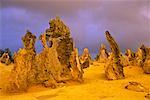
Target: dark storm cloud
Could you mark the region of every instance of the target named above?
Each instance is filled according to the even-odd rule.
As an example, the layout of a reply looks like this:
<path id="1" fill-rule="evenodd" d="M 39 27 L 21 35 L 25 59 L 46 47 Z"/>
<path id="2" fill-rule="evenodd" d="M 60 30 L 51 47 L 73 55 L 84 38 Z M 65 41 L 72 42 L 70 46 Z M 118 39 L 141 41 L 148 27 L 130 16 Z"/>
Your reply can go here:
<path id="1" fill-rule="evenodd" d="M 16 41 L 16 38 L 22 36 L 27 28 L 33 32 L 39 34 L 44 31 L 46 27 L 49 27 L 48 23 L 49 19 L 55 16 L 59 15 L 70 28 L 77 47 L 81 48 L 87 47 L 91 48 L 91 51 L 96 51 L 101 43 L 107 43 L 104 33 L 107 29 L 110 31 L 122 49 L 130 48 L 135 49 L 143 43 L 149 46 L 150 44 L 150 0 L 92 0 L 86 0 L 88 1 L 82 0 L 76 0 L 78 1 L 72 0 L 1 0 L 2 22 L 2 31 L 3 37 L 7 36 L 7 38 L 8 39 Z M 5 37 L 2 43 L 7 44 L 6 38 Z M 10 34 L 13 34 L 12 38 L 8 38 Z M 16 47 L 19 42 L 18 38 L 15 46 Z M 13 44 L 9 46 L 13 47 Z"/>
<path id="2" fill-rule="evenodd" d="M 139 46 L 140 43 L 144 42 L 148 45 L 150 45 L 150 20 L 149 16 L 150 12 L 150 4 L 149 0 L 141 1 L 136 1 L 136 2 L 131 0 L 131 1 L 126 0 L 121 2 L 116 1 L 110 2 L 104 2 L 102 6 L 103 6 L 100 12 L 103 14 L 101 15 L 96 15 L 96 18 L 94 19 L 100 19 L 99 23 L 103 23 L 103 29 L 105 26 L 105 29 L 111 30 L 113 34 L 119 42 L 125 48 L 134 48 L 138 46 Z M 145 12 L 146 16 L 144 16 L 143 12 Z"/>
<path id="3" fill-rule="evenodd" d="M 99 6 L 100 1 L 93 1 L 93 2 L 86 0 L 88 1 L 82 0 L 83 1 L 73 0 L 3 0 L 2 4 L 4 4 L 1 6 L 6 7 L 15 7 L 24 8 L 31 11 L 35 11 L 35 13 L 43 13 L 45 15 L 54 15 L 52 16 L 60 15 L 69 16 L 73 16 L 75 12 L 81 9 L 86 9 L 90 7 L 90 9 L 92 9 L 96 7 L 97 6 Z"/>

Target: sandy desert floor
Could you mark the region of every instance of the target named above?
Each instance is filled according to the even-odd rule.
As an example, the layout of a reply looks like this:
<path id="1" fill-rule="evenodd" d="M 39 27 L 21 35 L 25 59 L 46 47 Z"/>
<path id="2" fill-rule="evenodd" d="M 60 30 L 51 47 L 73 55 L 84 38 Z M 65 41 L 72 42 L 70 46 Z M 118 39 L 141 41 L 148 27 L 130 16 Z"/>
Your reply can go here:
<path id="1" fill-rule="evenodd" d="M 41 86 L 35 86 L 29 89 L 27 93 L 16 94 L 12 95 L 0 95 L 0 100 L 147 100 L 143 97 L 148 93 L 141 92 L 137 92 L 129 90 L 128 90 L 124 88 L 127 83 L 131 81 L 139 82 L 145 86 L 145 87 L 150 88 L 150 75 L 146 74 L 145 75 L 140 67 L 133 66 L 129 66 L 124 68 L 124 71 L 126 78 L 121 80 L 110 81 L 106 80 L 104 73 L 104 64 L 95 62 L 90 67 L 84 70 L 84 83 L 80 84 L 75 84 L 69 83 L 73 85 L 71 85 L 62 87 L 55 89 L 45 88 Z M 10 73 L 9 72 L 13 65 L 7 66 L 5 66 L 1 64 L 0 67 L 0 87 L 1 85 L 7 76 L 6 73 L 6 72 Z M 3 77 L 1 76 L 5 76 L 5 77 L 1 78 Z"/>

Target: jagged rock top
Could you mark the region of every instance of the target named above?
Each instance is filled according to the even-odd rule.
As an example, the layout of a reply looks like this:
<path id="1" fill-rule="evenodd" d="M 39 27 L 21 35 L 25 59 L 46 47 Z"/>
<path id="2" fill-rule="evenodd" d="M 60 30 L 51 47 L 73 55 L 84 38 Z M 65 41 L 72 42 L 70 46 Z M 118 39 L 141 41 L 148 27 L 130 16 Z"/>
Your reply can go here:
<path id="1" fill-rule="evenodd" d="M 51 36 L 53 38 L 61 37 L 62 36 L 66 36 L 64 37 L 68 36 L 69 38 L 70 34 L 70 30 L 69 29 L 60 18 L 61 17 L 56 17 L 55 19 L 51 19 L 49 23 L 50 24 L 50 28 L 49 28 L 46 30 L 47 36 Z"/>
<path id="2" fill-rule="evenodd" d="M 106 49 L 106 45 L 102 44 L 101 43 L 100 49 Z"/>
<path id="3" fill-rule="evenodd" d="M 23 44 L 25 49 L 30 50 L 32 49 L 33 51 L 35 49 L 34 45 L 36 41 L 36 36 L 31 33 L 31 32 L 27 30 L 27 31 L 25 35 L 25 36 L 22 37 Z"/>
<path id="4" fill-rule="evenodd" d="M 106 34 L 106 38 L 110 45 L 111 49 L 113 53 L 116 57 L 120 55 L 120 50 L 118 45 L 114 39 L 109 32 L 110 31 L 106 31 L 105 34 Z"/>

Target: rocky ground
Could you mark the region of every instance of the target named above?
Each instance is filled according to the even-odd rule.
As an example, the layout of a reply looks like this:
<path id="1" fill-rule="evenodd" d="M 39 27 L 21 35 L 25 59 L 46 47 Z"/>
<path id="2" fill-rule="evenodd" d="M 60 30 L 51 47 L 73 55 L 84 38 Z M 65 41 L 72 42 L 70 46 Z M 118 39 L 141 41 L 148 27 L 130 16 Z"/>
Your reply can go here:
<path id="1" fill-rule="evenodd" d="M 129 90 L 128 90 L 124 88 L 127 83 L 133 81 L 141 83 L 144 86 L 150 89 L 150 75 L 148 74 L 144 74 L 142 69 L 140 67 L 132 66 L 124 67 L 125 79 L 109 81 L 105 78 L 104 71 L 104 65 L 105 64 L 101 63 L 94 62 L 93 65 L 89 65 L 91 66 L 85 69 L 84 70 L 84 83 L 81 84 L 73 82 L 69 82 L 67 86 L 63 86 L 59 88 L 55 89 L 45 88 L 43 86 L 39 85 L 32 87 L 29 89 L 28 89 L 27 93 L 22 93 L 10 95 L 3 95 L 1 92 L 0 99 L 1 100 L 78 100 L 76 99 L 81 100 L 149 100 L 144 97 L 147 93 L 143 92 L 137 92 Z M 0 88 L 2 88 L 2 86 L 6 80 L 6 78 L 8 75 L 13 65 L 5 66 L 7 65 L 0 64 Z"/>

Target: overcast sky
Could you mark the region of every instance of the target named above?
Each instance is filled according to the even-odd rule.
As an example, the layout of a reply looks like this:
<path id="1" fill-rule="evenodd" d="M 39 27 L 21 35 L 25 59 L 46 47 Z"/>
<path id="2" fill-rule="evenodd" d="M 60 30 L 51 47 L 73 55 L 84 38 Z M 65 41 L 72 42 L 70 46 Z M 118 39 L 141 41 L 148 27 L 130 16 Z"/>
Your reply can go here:
<path id="1" fill-rule="evenodd" d="M 87 47 L 89 48 L 91 53 L 96 52 L 98 49 L 101 43 L 106 44 L 109 48 L 109 46 L 106 40 L 104 32 L 107 30 L 110 32 L 117 42 L 122 50 L 129 48 L 135 50 L 143 43 L 148 46 L 150 46 L 150 0 L 1 0 L 0 3 L 0 48 L 4 48 L 8 47 L 15 52 L 20 47 L 22 47 L 21 37 L 25 34 L 27 29 L 34 33 L 38 37 L 41 33 L 45 32 L 45 29 L 49 27 L 49 20 L 56 16 L 60 16 L 61 18 L 70 29 L 73 38 L 75 42 L 76 47 L 80 49 Z M 38 40 L 36 47 L 37 49 L 42 44 Z"/>

